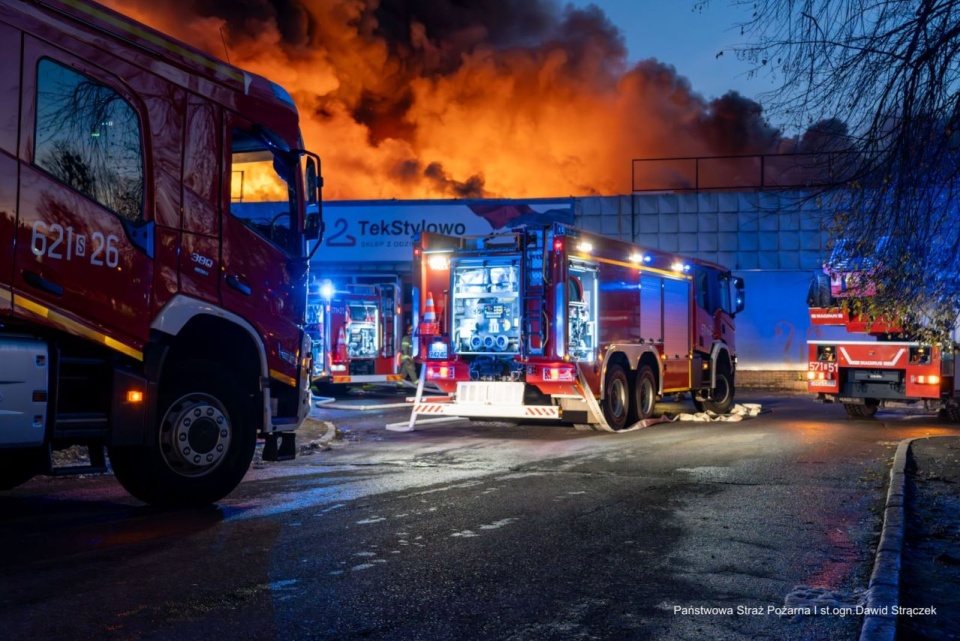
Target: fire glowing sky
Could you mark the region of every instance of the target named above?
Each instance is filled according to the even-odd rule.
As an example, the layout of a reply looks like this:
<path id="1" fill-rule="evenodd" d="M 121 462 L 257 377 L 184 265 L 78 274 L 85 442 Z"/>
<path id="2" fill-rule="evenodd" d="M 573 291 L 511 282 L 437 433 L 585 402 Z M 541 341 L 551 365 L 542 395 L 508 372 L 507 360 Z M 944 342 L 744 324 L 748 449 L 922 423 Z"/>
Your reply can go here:
<path id="1" fill-rule="evenodd" d="M 775 152 L 781 142 L 778 132 L 765 123 L 758 104 L 733 92 L 708 102 L 670 66 L 651 59 L 629 64 L 623 36 L 599 8 L 565 5 L 556 0 L 151 0 L 108 0 L 107 5 L 224 59 L 238 66 L 267 77 L 288 89 L 300 107 L 306 146 L 323 157 L 326 199 L 507 197 L 512 198 L 627 194 L 631 189 L 631 159 Z"/>

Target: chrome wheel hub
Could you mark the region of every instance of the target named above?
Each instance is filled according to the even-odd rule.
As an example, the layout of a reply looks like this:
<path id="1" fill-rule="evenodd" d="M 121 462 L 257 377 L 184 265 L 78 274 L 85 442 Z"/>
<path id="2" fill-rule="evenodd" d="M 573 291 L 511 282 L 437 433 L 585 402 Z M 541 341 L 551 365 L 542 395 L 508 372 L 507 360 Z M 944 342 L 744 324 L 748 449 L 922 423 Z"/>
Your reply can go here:
<path id="1" fill-rule="evenodd" d="M 161 452 L 165 462 L 175 472 L 183 476 L 196 477 L 208 474 L 221 463 L 229 450 L 232 430 L 225 408 L 217 399 L 207 394 L 195 393 L 183 396 L 170 406 L 161 426 L 160 437 Z"/>

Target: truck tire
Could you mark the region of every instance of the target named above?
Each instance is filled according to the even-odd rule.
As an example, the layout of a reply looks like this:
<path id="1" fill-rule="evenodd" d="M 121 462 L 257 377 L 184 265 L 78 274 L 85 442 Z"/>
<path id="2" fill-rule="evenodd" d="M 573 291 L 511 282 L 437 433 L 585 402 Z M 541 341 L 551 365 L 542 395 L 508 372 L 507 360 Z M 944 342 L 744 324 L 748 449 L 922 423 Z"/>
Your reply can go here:
<path id="1" fill-rule="evenodd" d="M 35 476 L 40 468 L 41 457 L 45 450 L 38 448 L 22 449 L 0 450 L 0 491 L 10 490 L 26 482 Z"/>
<path id="2" fill-rule="evenodd" d="M 136 498 L 153 505 L 164 507 L 185 507 L 205 505 L 218 501 L 235 489 L 249 468 L 256 446 L 256 430 L 251 420 L 252 408 L 244 402 L 236 384 L 225 369 L 213 362 L 197 360 L 180 363 L 164 378 L 158 408 L 157 443 L 147 446 L 109 448 L 109 454 L 114 473 L 125 489 Z"/>
<path id="3" fill-rule="evenodd" d="M 636 383 L 634 390 L 633 409 L 638 420 L 643 420 L 653 416 L 656 403 L 657 393 L 656 379 L 651 368 L 645 364 L 639 367 L 636 376 Z"/>
<path id="4" fill-rule="evenodd" d="M 854 419 L 861 418 L 870 418 L 875 415 L 878 409 L 879 403 L 876 399 L 865 399 L 865 404 L 844 403 L 844 408 L 847 414 L 848 418 Z"/>
<path id="5" fill-rule="evenodd" d="M 950 422 L 955 423 L 960 423 L 960 406 L 951 403 L 944 408 L 944 412 L 945 416 Z"/>
<path id="6" fill-rule="evenodd" d="M 710 411 L 720 415 L 728 413 L 733 405 L 735 391 L 734 378 L 725 367 L 720 367 L 716 373 L 716 386 L 710 390 L 711 399 L 700 402 L 694 401 L 696 407 L 698 411 Z"/>
<path id="7" fill-rule="evenodd" d="M 614 362 L 608 368 L 604 385 L 604 393 L 602 403 L 602 410 L 609 426 L 616 431 L 622 430 L 627 426 L 630 409 L 630 396 L 628 376 L 622 366 Z"/>

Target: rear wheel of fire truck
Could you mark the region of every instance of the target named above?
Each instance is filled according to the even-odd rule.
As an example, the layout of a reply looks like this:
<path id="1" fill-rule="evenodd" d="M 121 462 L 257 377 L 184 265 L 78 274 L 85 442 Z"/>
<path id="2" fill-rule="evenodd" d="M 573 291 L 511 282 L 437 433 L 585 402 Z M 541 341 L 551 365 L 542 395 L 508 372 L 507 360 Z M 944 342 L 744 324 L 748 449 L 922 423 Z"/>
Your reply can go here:
<path id="1" fill-rule="evenodd" d="M 12 489 L 24 483 L 37 474 L 45 451 L 40 448 L 29 448 L 31 449 L 0 450 L 0 491 Z"/>
<path id="2" fill-rule="evenodd" d="M 158 411 L 158 442 L 152 446 L 111 448 L 109 452 L 115 476 L 128 492 L 142 501 L 159 506 L 194 506 L 210 504 L 226 496 L 239 484 L 249 467 L 256 447 L 256 431 L 251 421 L 252 409 L 244 404 L 237 385 L 223 368 L 213 362 L 197 360 L 181 363 L 168 373 L 162 382 L 162 391 Z"/>
<path id="3" fill-rule="evenodd" d="M 630 407 L 630 400 L 629 381 L 626 373 L 621 365 L 614 363 L 608 367 L 604 389 L 604 397 L 602 403 L 602 410 L 608 424 L 614 430 L 621 430 L 627 426 Z"/>
<path id="4" fill-rule="evenodd" d="M 735 390 L 734 380 L 727 367 L 721 364 L 716 373 L 716 386 L 710 390 L 710 400 L 698 401 L 693 401 L 698 412 L 709 411 L 719 414 L 725 414 L 729 412 L 733 405 Z"/>
<path id="5" fill-rule="evenodd" d="M 863 405 L 857 404 L 845 403 L 844 408 L 849 418 L 870 418 L 874 416 L 878 410 L 879 402 L 877 399 L 865 399 L 865 403 Z"/>
<path id="6" fill-rule="evenodd" d="M 641 365 L 637 371 L 636 380 L 633 408 L 638 420 L 643 420 L 653 416 L 656 402 L 657 389 L 656 388 L 656 381 L 652 369 L 646 365 Z"/>
<path id="7" fill-rule="evenodd" d="M 960 406 L 950 403 L 945 406 L 942 411 L 945 418 L 949 421 L 955 423 L 960 423 Z"/>

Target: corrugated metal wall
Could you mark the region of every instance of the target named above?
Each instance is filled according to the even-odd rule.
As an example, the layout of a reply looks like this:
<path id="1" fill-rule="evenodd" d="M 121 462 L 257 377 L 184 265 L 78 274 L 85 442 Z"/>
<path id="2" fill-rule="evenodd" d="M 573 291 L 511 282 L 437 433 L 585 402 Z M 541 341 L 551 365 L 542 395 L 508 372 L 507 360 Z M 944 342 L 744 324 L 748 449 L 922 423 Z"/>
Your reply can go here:
<path id="1" fill-rule="evenodd" d="M 575 224 L 587 230 L 648 246 L 716 262 L 735 270 L 818 270 L 827 253 L 827 240 L 822 213 L 815 199 L 806 194 L 795 192 L 746 192 L 742 193 L 648 194 L 629 196 L 580 198 L 575 201 Z"/>

